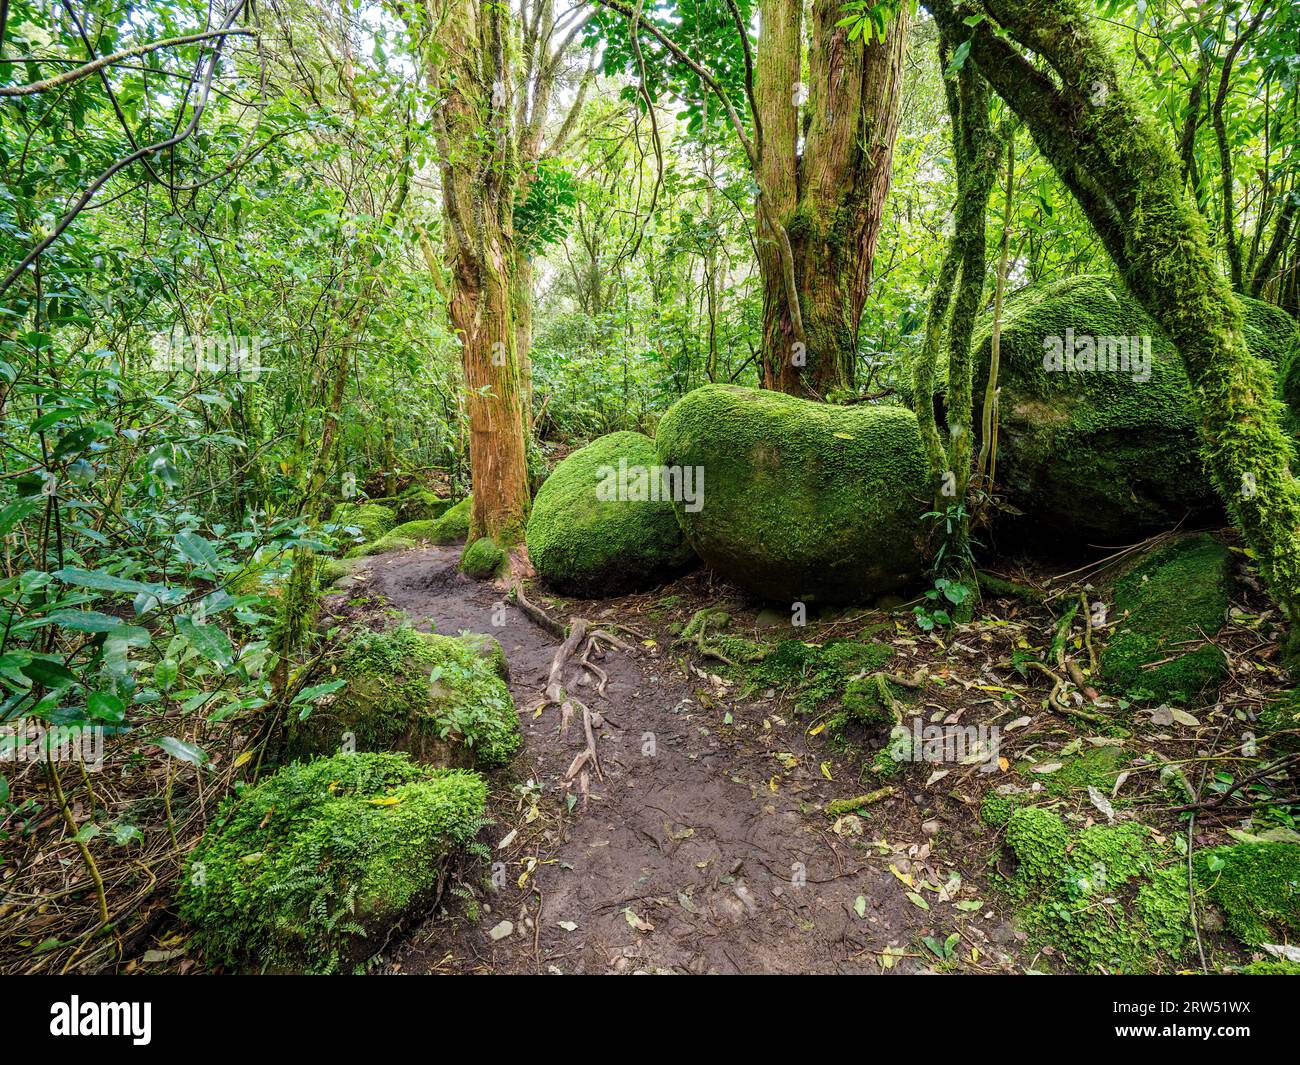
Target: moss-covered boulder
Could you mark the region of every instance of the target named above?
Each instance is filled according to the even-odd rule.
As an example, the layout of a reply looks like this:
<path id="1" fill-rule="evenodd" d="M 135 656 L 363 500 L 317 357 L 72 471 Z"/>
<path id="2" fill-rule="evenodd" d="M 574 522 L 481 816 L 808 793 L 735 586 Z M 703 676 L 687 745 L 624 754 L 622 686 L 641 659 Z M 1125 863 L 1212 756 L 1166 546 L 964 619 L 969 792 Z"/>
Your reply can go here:
<path id="1" fill-rule="evenodd" d="M 1100 660 L 1102 679 L 1108 689 L 1131 696 L 1185 704 L 1223 678 L 1227 667 L 1224 653 L 1209 640 L 1223 627 L 1233 585 L 1233 559 L 1228 549 L 1205 533 L 1175 540 L 1147 555 L 1114 583 L 1109 617 L 1114 626 Z"/>
<path id="2" fill-rule="evenodd" d="M 653 440 L 637 432 L 618 432 L 602 437 L 565 457 L 543 483 L 535 498 L 525 537 L 531 563 L 548 586 L 564 594 L 579 596 L 615 595 L 650 587 L 679 575 L 695 563 L 695 556 L 684 537 L 658 475 L 658 459 Z"/>
<path id="3" fill-rule="evenodd" d="M 338 666 L 338 675 L 347 685 L 319 702 L 304 719 L 292 722 L 287 746 L 291 757 L 308 757 L 338 751 L 349 736 L 357 751 L 401 750 L 421 761 L 443 766 L 494 766 L 506 762 L 521 743 L 518 717 L 497 655 L 483 638 L 469 639 L 417 632 L 405 626 L 386 633 L 363 633 L 352 642 Z"/>
<path id="4" fill-rule="evenodd" d="M 330 520 L 333 524 L 357 529 L 365 541 L 370 542 L 378 539 L 391 531 L 396 523 L 396 515 L 392 507 L 376 503 L 342 503 L 334 507 Z"/>
<path id="5" fill-rule="evenodd" d="M 390 929 L 434 894 L 445 858 L 475 835 L 482 823 L 487 785 L 475 772 L 420 766 L 401 754 L 356 753 L 290 765 L 225 802 L 191 856 L 178 898 L 181 917 L 192 928 L 191 944 L 203 951 L 208 964 L 243 972 L 318 973 L 349 969 L 380 950 Z"/>
<path id="6" fill-rule="evenodd" d="M 472 509 L 472 496 L 468 496 L 449 508 L 428 527 L 428 538 L 431 543 L 442 545 L 464 541 L 468 535 Z"/>
<path id="7" fill-rule="evenodd" d="M 387 533 L 373 541 L 352 548 L 344 554 L 346 559 L 351 559 L 408 550 L 430 543 L 444 543 L 443 534 L 437 527 L 439 519 L 422 519 L 403 523 L 393 528 Z"/>
<path id="8" fill-rule="evenodd" d="M 1246 944 L 1256 946 L 1266 943 L 1294 942 L 1300 934 L 1300 845 L 1283 841 L 1239 844 L 1197 851 L 1193 864 L 1200 887 L 1222 912 L 1228 929 Z"/>
<path id="9" fill-rule="evenodd" d="M 1157 972 L 1182 955 L 1190 932 L 1187 897 L 1186 869 L 1166 840 L 1137 822 L 1090 826 L 1073 833 L 1055 812 L 1039 807 L 1014 808 L 1006 819 L 1006 841 L 1015 858 L 1015 872 L 1010 886 L 1020 926 L 1038 943 L 1050 945 L 1070 964 L 1085 972 Z"/>
<path id="10" fill-rule="evenodd" d="M 507 553 L 494 541 L 489 537 L 481 537 L 468 546 L 463 553 L 459 565 L 462 572 L 476 580 L 487 580 L 500 574 L 506 566 L 508 559 Z"/>
<path id="11" fill-rule="evenodd" d="M 1111 546 L 1175 526 L 1181 519 L 1217 514 L 1222 506 L 1204 470 L 1191 388 L 1175 348 L 1156 323 L 1130 295 L 1103 277 L 1081 276 L 1027 289 L 1009 298 L 1004 306 L 998 383 L 1001 389 L 997 468 L 999 488 L 1024 517 L 1002 522 L 1003 531 Z M 1247 339 L 1254 353 L 1276 365 L 1296 343 L 1296 322 L 1273 305 L 1242 297 Z M 975 365 L 987 372 L 991 342 L 989 321 L 975 334 Z M 983 403 L 984 381 L 976 382 L 976 408 Z"/>
<path id="12" fill-rule="evenodd" d="M 931 507 L 927 470 L 914 414 L 900 407 L 834 406 L 769 391 L 713 384 L 688 393 L 665 414 L 657 434 L 658 457 L 665 466 L 702 470 L 702 506 L 673 505 L 691 546 L 715 570 L 754 594 L 777 601 L 855 602 L 904 589 L 924 569 L 922 515 Z"/>
<path id="13" fill-rule="evenodd" d="M 328 588 L 336 582 L 350 574 L 354 564 L 351 560 L 345 559 L 317 558 L 317 578 L 318 586 L 323 589 Z"/>

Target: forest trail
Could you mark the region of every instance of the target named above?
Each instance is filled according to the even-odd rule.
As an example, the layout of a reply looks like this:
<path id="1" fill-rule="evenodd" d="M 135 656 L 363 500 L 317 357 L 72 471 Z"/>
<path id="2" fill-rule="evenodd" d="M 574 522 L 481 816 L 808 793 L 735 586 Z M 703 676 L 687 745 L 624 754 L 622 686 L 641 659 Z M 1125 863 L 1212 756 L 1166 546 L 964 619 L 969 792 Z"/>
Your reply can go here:
<path id="1" fill-rule="evenodd" d="M 584 744 L 580 719 L 562 739 L 555 706 L 534 717 L 558 643 L 505 600 L 502 587 L 474 582 L 456 570 L 460 547 L 442 547 L 371 557 L 326 603 L 341 617 L 360 609 L 369 624 L 391 623 L 393 607 L 407 614 L 417 628 L 487 633 L 502 642 L 524 737 L 512 783 L 533 780 L 542 787 L 525 798 L 500 780 L 489 811 L 496 822 L 479 837 L 491 845 L 499 885 L 477 920 L 431 918 L 388 953 L 390 972 L 866 973 L 924 971 L 939 959 L 921 944 L 927 935 L 940 944 L 956 929 L 962 944 L 947 966 L 984 972 L 1014 970 L 1020 941 L 979 886 L 985 870 L 965 867 L 974 816 L 958 803 L 900 784 L 901 796 L 858 824 L 850 817 L 838 836 L 820 806 L 860 791 L 853 766 L 809 739 L 770 691 L 743 702 L 696 667 L 684 677 L 681 658 L 664 656 L 671 638 L 654 633 L 655 647 L 638 646 L 635 657 L 614 650 L 600 663 L 610 676 L 603 699 L 576 663 L 565 684 L 605 719 L 597 740 L 605 779 L 590 778 L 590 797 L 566 813 L 565 771 Z M 909 899 L 903 876 L 945 884 L 960 873 L 962 898 L 986 900 L 978 914 L 960 913 L 942 899 L 925 910 Z M 628 617 L 618 599 L 574 604 L 592 623 Z M 497 941 L 490 934 L 505 920 L 514 930 Z"/>

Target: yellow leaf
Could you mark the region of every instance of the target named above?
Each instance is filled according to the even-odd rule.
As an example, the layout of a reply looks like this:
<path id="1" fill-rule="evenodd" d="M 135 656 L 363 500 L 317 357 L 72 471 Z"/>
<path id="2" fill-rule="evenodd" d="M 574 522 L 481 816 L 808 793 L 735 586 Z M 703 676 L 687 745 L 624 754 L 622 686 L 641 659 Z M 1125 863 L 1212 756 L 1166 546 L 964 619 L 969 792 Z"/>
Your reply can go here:
<path id="1" fill-rule="evenodd" d="M 819 735 L 826 727 L 828 723 L 824 722 L 819 724 L 809 731 L 808 736 L 814 736 Z"/>
<path id="2" fill-rule="evenodd" d="M 900 872 L 896 866 L 891 863 L 889 867 L 890 870 L 896 878 L 909 888 L 914 887 L 914 882 L 911 875 Z"/>
<path id="3" fill-rule="evenodd" d="M 780 780 L 781 779 L 779 775 L 774 775 L 769 780 L 768 784 L 770 791 L 774 793 L 777 792 Z"/>
<path id="4" fill-rule="evenodd" d="M 856 438 L 850 434 L 845 433 L 841 432 L 835 432 L 833 435 L 838 438 L 842 439 L 851 440 Z"/>
<path id="5" fill-rule="evenodd" d="M 1007 772 L 1009 768 L 1009 760 L 1004 756 L 999 756 L 998 763 L 1001 772 Z"/>
<path id="6" fill-rule="evenodd" d="M 247 751 L 240 754 L 235 760 L 233 764 L 233 768 L 238 768 L 252 759 L 253 755 L 251 751 Z"/>
<path id="7" fill-rule="evenodd" d="M 368 804 L 384 807 L 389 807 L 394 806 L 403 801 L 404 796 L 391 795 L 382 797 L 365 800 Z"/>
<path id="8" fill-rule="evenodd" d="M 828 780 L 832 780 L 834 779 L 831 772 L 831 764 L 829 760 L 820 762 L 820 769 L 824 777 Z"/>

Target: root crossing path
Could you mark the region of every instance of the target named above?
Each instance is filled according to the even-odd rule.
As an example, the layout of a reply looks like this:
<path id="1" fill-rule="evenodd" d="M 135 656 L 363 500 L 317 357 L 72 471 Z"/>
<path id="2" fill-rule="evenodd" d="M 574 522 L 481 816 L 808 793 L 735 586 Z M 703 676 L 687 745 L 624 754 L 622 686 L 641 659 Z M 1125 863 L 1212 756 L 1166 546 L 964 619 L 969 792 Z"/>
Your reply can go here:
<path id="1" fill-rule="evenodd" d="M 707 973 L 853 973 L 1015 970 L 1024 947 L 981 882 L 988 870 L 963 866 L 963 859 L 983 863 L 971 841 L 975 812 L 909 784 L 862 816 L 830 821 L 820 809 L 829 801 L 870 790 L 858 782 L 859 759 L 837 758 L 772 691 L 747 699 L 671 646 L 672 639 L 618 600 L 572 603 L 573 614 L 617 634 L 630 648 L 592 651 L 593 671 L 582 665 L 582 646 L 564 662 L 563 688 L 591 712 L 600 774 L 590 764 L 566 780 L 588 742 L 580 709 L 562 729 L 563 710 L 545 697 L 560 641 L 516 608 L 501 585 L 476 583 L 456 570 L 459 548 L 445 546 L 372 557 L 326 602 L 341 618 L 356 610 L 373 625 L 390 624 L 396 607 L 418 627 L 450 634 L 466 630 L 494 635 L 505 649 L 525 743 L 512 767 L 494 774 L 493 825 L 480 836 L 493 850 L 491 863 L 464 871 L 480 901 L 445 895 L 441 905 L 451 916 L 431 915 L 387 954 L 389 972 Z"/>

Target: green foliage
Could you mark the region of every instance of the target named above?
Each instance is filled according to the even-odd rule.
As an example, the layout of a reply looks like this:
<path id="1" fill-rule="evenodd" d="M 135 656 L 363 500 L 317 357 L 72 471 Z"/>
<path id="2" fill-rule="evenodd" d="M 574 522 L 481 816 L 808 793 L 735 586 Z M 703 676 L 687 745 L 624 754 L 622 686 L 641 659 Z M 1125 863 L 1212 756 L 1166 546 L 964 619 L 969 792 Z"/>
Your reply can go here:
<path id="1" fill-rule="evenodd" d="M 353 528 L 358 530 L 363 540 L 368 542 L 376 540 L 391 531 L 396 523 L 396 515 L 391 507 L 374 503 L 342 503 L 335 507 L 330 518 L 331 522 L 346 529 Z"/>
<path id="2" fill-rule="evenodd" d="M 796 707 L 803 713 L 812 713 L 837 700 L 842 700 L 847 711 L 865 723 L 875 718 L 879 693 L 869 691 L 854 680 L 861 675 L 877 672 L 891 659 L 895 651 L 890 645 L 849 640 L 832 640 L 823 645 L 790 639 L 781 641 L 748 674 L 755 687 L 770 687 L 793 693 Z"/>
<path id="3" fill-rule="evenodd" d="M 529 559 L 547 585 L 562 593 L 583 596 L 615 595 L 654 586 L 681 574 L 696 560 L 679 527 L 672 502 L 665 498 L 651 499 L 651 480 L 660 474 L 654 442 L 639 433 L 623 432 L 608 435 L 567 456 L 552 472 L 536 495 L 526 535 Z M 627 469 L 626 484 L 620 484 L 620 469 Z"/>
<path id="4" fill-rule="evenodd" d="M 243 972 L 332 972 L 361 962 L 381 947 L 390 928 L 434 892 L 445 857 L 471 840 L 482 824 L 487 785 L 473 772 L 434 769 L 414 764 L 401 754 L 357 753 L 290 765 L 224 803 L 207 834 L 191 854 L 179 897 L 181 918 L 192 927 L 191 943 L 204 952 L 207 963 Z"/>

